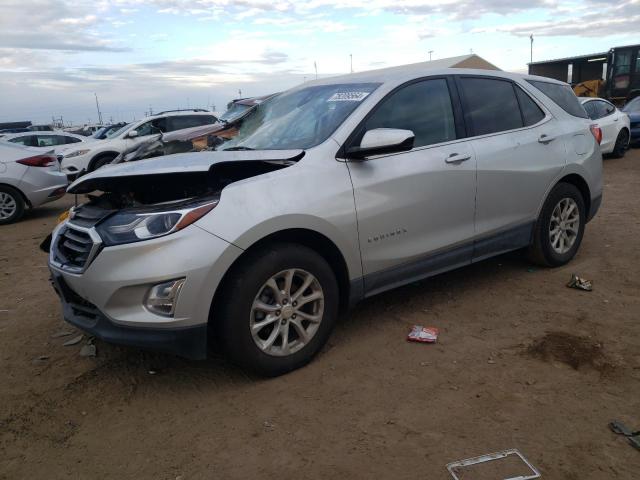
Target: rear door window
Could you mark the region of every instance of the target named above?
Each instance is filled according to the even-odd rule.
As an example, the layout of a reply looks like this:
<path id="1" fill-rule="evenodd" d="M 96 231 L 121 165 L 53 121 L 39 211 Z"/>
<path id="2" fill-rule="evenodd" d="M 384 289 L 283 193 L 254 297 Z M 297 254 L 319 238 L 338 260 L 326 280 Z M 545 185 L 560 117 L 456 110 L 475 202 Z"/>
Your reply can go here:
<path id="1" fill-rule="evenodd" d="M 599 100 L 595 102 L 598 104 L 598 108 L 601 114 L 601 117 L 604 117 L 610 115 L 615 112 L 615 107 L 611 104 L 607 102 Z"/>
<path id="2" fill-rule="evenodd" d="M 58 140 L 59 136 L 55 135 L 45 135 L 39 134 L 37 137 L 37 142 L 39 147 L 45 147 L 56 146 L 61 144 Z"/>
<path id="3" fill-rule="evenodd" d="M 529 126 L 534 125 L 541 121 L 545 117 L 545 113 L 542 110 L 536 103 L 523 89 L 516 85 L 515 88 L 517 97 L 522 113 L 523 120 L 525 126 Z"/>
<path id="4" fill-rule="evenodd" d="M 526 81 L 539 90 L 547 96 L 566 112 L 571 115 L 582 118 L 589 118 L 585 110 L 569 85 L 552 83 L 548 82 L 533 80 L 528 80 Z"/>
<path id="5" fill-rule="evenodd" d="M 59 135 L 58 138 L 59 145 L 77 143 L 81 141 L 81 140 L 75 137 L 68 136 L 64 135 Z"/>
<path id="6" fill-rule="evenodd" d="M 465 111 L 465 116 L 474 136 L 482 135 L 522 128 L 524 125 L 514 87 L 510 81 L 495 79 L 468 77 L 460 77 L 460 83 L 464 99 Z"/>
<path id="7" fill-rule="evenodd" d="M 27 146 L 34 147 L 38 146 L 37 139 L 36 135 L 24 135 L 26 136 L 22 136 L 10 139 L 9 141 L 16 144 Z"/>
<path id="8" fill-rule="evenodd" d="M 215 123 L 215 117 L 208 115 L 184 115 L 182 116 L 175 116 L 169 118 L 169 131 L 172 131 L 201 126 Z"/>
<path id="9" fill-rule="evenodd" d="M 389 128 L 411 130 L 415 136 L 414 147 L 418 147 L 445 142 L 456 139 L 456 133 L 453 109 L 446 79 L 431 79 L 410 84 L 394 92 L 380 102 L 374 113 L 366 121 L 364 131 L 380 128 Z"/>

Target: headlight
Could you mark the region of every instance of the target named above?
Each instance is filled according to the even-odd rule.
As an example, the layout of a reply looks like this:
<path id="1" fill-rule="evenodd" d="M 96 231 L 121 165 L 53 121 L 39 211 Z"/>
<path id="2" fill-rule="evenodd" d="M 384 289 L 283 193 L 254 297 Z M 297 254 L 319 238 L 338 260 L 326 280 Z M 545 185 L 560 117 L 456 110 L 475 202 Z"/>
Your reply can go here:
<path id="1" fill-rule="evenodd" d="M 64 155 L 63 159 L 64 158 L 71 158 L 83 155 L 91 151 L 89 150 L 91 149 L 83 149 L 85 150 L 80 150 L 74 151 L 68 154 Z"/>
<path id="2" fill-rule="evenodd" d="M 96 228 L 102 239 L 105 246 L 109 246 L 135 242 L 160 237 L 180 230 L 195 222 L 214 208 L 219 200 L 208 200 L 207 202 L 167 211 L 149 210 L 121 210 L 100 224 Z"/>

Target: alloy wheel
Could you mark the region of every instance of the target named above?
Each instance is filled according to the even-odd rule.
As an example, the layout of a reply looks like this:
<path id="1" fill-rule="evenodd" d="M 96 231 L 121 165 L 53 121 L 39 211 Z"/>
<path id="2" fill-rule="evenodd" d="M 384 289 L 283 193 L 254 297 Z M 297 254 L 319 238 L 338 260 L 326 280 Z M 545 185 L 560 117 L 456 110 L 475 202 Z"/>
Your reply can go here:
<path id="1" fill-rule="evenodd" d="M 15 199 L 9 194 L 4 192 L 0 192 L 0 219 L 4 220 L 8 219 L 14 215 L 17 209 L 17 203 Z"/>
<path id="2" fill-rule="evenodd" d="M 301 349 L 310 342 L 318 330 L 323 317 L 324 309 L 324 293 L 318 280 L 311 273 L 301 269 L 288 269 L 273 275 L 259 290 L 253 302 L 250 315 L 250 331 L 255 344 L 266 354 L 274 356 L 285 356 L 293 354 Z"/>
<path id="3" fill-rule="evenodd" d="M 549 228 L 549 238 L 551 246 L 556 253 L 564 254 L 572 248 L 577 238 L 580 225 L 580 217 L 579 208 L 575 200 L 571 198 L 563 198 L 557 203 L 552 212 Z"/>

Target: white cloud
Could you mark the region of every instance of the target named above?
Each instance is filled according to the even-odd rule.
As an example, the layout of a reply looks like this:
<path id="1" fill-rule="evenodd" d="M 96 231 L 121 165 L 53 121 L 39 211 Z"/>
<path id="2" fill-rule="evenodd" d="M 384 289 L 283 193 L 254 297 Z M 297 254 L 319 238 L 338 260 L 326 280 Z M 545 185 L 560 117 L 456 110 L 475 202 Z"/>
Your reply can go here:
<path id="1" fill-rule="evenodd" d="M 45 0 L 3 0 L 0 4 L 0 46 L 7 48 L 12 48 L 44 50 L 79 51 L 120 51 L 124 48 L 108 38 L 96 34 L 90 30 L 101 21 L 93 12 L 92 3 L 81 1 L 74 5 L 62 0 L 49 1 Z"/>

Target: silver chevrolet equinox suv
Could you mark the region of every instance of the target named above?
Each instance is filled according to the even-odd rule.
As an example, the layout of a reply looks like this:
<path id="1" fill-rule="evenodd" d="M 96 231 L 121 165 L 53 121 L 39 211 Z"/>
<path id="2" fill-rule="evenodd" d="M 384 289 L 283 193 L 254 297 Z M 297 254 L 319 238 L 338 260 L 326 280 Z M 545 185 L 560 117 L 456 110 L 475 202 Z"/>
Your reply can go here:
<path id="1" fill-rule="evenodd" d="M 49 263 L 66 321 L 108 342 L 156 349 L 195 359 L 205 358 L 208 345 L 217 344 L 235 363 L 264 375 L 278 375 L 307 364 L 326 342 L 341 310 L 382 291 L 523 247 L 535 262 L 552 267 L 570 262 L 580 245 L 586 224 L 599 209 L 602 193 L 602 158 L 597 138 L 600 134 L 567 84 L 544 78 L 495 71 L 429 68 L 427 64 L 416 64 L 325 79 L 303 84 L 261 103 L 242 123 L 236 136 L 213 151 L 172 155 L 105 167 L 72 183 L 69 193 L 90 194 L 52 233 Z"/>

